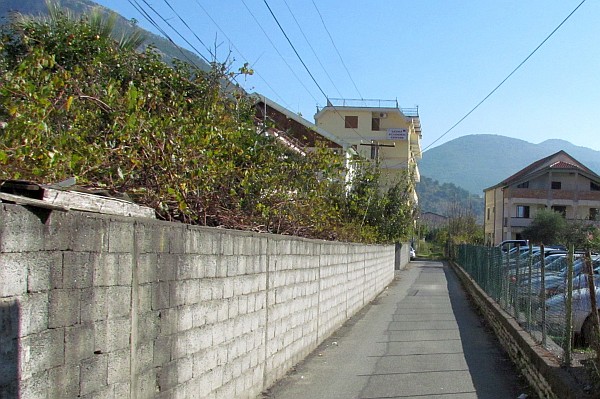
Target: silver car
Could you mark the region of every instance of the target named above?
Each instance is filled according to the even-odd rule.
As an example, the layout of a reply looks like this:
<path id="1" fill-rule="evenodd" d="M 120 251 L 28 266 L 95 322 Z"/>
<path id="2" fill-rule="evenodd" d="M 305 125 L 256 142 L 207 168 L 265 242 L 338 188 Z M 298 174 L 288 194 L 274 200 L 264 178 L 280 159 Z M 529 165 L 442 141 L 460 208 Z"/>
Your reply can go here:
<path id="1" fill-rule="evenodd" d="M 573 331 L 575 335 L 580 337 L 583 342 L 589 345 L 592 334 L 592 325 L 591 302 L 588 288 L 581 288 L 573 291 L 572 312 L 572 319 Z M 546 320 L 551 331 L 563 332 L 566 324 L 566 296 L 564 293 L 553 296 L 546 301 Z M 600 298 L 600 287 L 596 286 L 596 296 Z"/>

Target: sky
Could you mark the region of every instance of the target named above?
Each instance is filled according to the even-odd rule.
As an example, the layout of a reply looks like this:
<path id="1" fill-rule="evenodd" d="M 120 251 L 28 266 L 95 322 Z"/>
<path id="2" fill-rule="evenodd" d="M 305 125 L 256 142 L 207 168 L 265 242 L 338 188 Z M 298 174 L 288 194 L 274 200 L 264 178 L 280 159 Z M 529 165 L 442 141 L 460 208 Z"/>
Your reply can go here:
<path id="1" fill-rule="evenodd" d="M 160 18 L 165 19 L 206 58 L 213 59 L 209 48 L 219 62 L 229 61 L 234 71 L 248 62 L 256 74 L 237 79 L 248 92 L 258 92 L 312 122 L 318 106 L 324 106 L 327 98 L 396 100 L 404 109 L 418 106 L 422 128 L 422 149 L 428 149 L 462 136 L 474 134 L 498 134 L 537 143 L 550 139 L 561 139 L 600 151 L 600 2 L 588 0 L 495 92 L 459 124 L 448 132 L 529 56 L 566 17 L 580 4 L 582 0 L 473 0 L 459 1 L 437 0 L 219 0 L 95 0 L 129 19 L 135 18 L 141 27 L 157 33 L 156 29 L 130 4 L 138 2 L 177 44 L 195 50 Z"/>

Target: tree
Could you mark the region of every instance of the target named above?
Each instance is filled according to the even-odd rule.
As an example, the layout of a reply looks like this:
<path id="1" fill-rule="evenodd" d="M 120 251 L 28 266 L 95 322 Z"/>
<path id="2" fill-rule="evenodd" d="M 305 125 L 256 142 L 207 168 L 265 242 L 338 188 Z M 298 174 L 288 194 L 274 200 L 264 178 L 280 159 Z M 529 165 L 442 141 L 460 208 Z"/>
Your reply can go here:
<path id="1" fill-rule="evenodd" d="M 562 240 L 566 226 L 566 221 L 562 214 L 551 210 L 540 210 L 535 216 L 530 225 L 526 228 L 524 230 L 522 234 L 525 239 L 528 239 L 531 243 L 542 244 L 555 244 Z"/>

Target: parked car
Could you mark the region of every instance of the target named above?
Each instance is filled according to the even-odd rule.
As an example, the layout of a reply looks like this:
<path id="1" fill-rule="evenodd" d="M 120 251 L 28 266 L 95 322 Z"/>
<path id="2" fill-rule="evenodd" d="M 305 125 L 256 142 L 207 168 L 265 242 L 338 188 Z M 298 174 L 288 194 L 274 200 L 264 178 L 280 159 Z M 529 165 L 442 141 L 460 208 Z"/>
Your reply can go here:
<path id="1" fill-rule="evenodd" d="M 414 260 L 416 257 L 416 252 L 412 246 L 411 245 L 409 252 L 410 250 L 410 260 Z"/>
<path id="2" fill-rule="evenodd" d="M 592 320 L 591 309 L 590 292 L 588 288 L 582 288 L 573 291 L 572 310 L 572 322 L 574 334 L 579 337 L 584 344 L 590 344 L 590 338 L 592 335 Z M 545 303 L 546 309 L 546 321 L 551 331 L 555 331 L 561 333 L 564 329 L 566 321 L 566 299 L 564 293 L 550 297 Z M 596 296 L 600 298 L 600 287 L 596 286 Z"/>

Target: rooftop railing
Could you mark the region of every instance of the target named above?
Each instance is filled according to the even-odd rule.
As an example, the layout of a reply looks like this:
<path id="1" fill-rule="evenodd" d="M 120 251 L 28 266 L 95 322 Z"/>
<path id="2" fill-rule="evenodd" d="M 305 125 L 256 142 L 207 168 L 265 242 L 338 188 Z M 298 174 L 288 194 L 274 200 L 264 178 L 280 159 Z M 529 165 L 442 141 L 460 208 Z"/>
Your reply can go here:
<path id="1" fill-rule="evenodd" d="M 400 108 L 397 100 L 373 99 L 355 99 L 333 98 L 327 98 L 327 106 L 338 107 L 349 107 L 380 108 L 395 108 L 400 110 L 406 117 L 418 117 L 418 107 L 410 108 Z"/>

